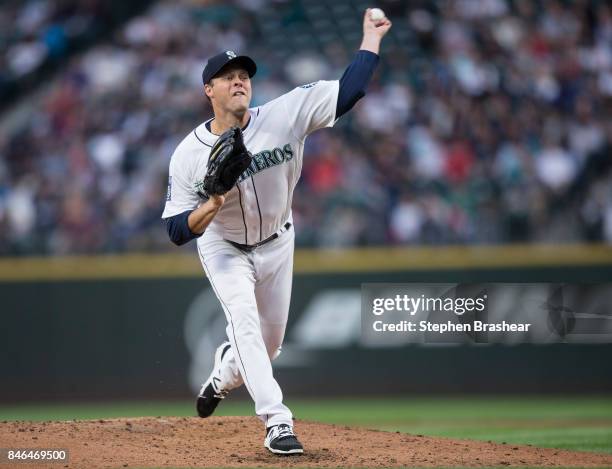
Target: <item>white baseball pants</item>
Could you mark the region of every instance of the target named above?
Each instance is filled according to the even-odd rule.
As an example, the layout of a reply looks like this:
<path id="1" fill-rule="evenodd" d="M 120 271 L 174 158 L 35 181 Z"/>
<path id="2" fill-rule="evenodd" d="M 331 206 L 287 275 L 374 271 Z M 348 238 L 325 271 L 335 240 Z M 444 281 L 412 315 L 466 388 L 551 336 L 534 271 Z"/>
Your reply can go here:
<path id="1" fill-rule="evenodd" d="M 291 295 L 294 247 L 294 231 L 292 226 L 277 238 L 247 253 L 240 250 L 221 238 L 218 234 L 207 232 L 198 240 L 198 250 L 201 262 L 213 289 L 223 308 L 228 324 L 226 330 L 231 345 L 230 356 L 222 361 L 221 388 L 228 390 L 238 387 L 244 383 L 254 402 L 256 414 L 267 427 L 280 424 L 292 425 L 292 413 L 283 403 L 283 396 L 279 385 L 273 376 L 271 360 L 278 356 L 285 332 Z"/>

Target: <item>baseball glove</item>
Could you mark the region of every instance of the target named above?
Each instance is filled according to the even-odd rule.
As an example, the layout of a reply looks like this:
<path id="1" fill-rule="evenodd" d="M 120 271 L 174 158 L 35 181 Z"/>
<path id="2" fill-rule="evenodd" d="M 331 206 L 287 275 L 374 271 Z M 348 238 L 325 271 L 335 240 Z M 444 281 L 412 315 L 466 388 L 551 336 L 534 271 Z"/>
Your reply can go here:
<path id="1" fill-rule="evenodd" d="M 204 193 L 208 196 L 224 194 L 233 188 L 241 174 L 249 167 L 252 159 L 252 155 L 245 147 L 241 130 L 239 127 L 232 127 L 221 135 L 212 147 L 207 167 L 207 172 L 203 182 Z"/>

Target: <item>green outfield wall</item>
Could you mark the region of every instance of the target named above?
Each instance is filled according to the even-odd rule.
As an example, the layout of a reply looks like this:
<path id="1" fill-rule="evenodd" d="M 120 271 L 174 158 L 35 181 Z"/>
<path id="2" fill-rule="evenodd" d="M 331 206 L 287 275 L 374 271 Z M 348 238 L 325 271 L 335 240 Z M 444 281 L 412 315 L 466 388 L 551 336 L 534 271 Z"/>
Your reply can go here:
<path id="1" fill-rule="evenodd" d="M 434 345 L 403 345 L 391 347 L 367 347 L 360 343 L 358 330 L 353 327 L 361 283 L 374 282 L 605 282 L 612 279 L 612 255 L 605 245 L 580 253 L 577 246 L 530 252 L 528 247 L 474 250 L 382 250 L 317 253 L 297 253 L 291 312 L 284 350 L 275 364 L 275 373 L 283 388 L 292 394 L 309 395 L 325 389 L 326 394 L 497 392 L 582 392 L 603 393 L 612 391 L 612 345 L 605 340 L 597 343 Z M 178 255 L 48 259 L 7 259 L 0 261 L 1 328 L 0 333 L 0 402 L 125 398 L 177 398 L 192 395 L 194 387 L 209 371 L 214 348 L 224 336 L 224 317 L 195 258 L 182 252 Z M 328 311 L 335 321 L 326 321 Z"/>

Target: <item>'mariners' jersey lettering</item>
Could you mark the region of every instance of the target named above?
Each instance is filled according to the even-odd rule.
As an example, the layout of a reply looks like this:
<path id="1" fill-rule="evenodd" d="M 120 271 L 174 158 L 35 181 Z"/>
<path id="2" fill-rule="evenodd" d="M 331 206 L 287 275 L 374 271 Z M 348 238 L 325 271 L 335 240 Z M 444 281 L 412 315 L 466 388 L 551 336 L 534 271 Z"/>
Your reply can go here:
<path id="1" fill-rule="evenodd" d="M 239 182 L 240 182 L 256 173 L 292 160 L 294 153 L 290 143 L 286 143 L 282 148 L 277 147 L 272 150 L 264 150 L 254 155 L 251 164 L 239 178 Z"/>

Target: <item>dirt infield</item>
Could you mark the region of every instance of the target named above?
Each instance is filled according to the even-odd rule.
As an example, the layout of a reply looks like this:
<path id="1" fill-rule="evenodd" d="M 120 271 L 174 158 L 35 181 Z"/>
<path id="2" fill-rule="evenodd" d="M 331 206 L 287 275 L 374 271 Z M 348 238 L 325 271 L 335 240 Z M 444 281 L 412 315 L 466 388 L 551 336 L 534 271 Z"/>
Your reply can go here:
<path id="1" fill-rule="evenodd" d="M 297 421 L 295 429 L 306 449 L 305 455 L 286 457 L 273 456 L 263 446 L 264 431 L 260 423 L 255 417 L 213 417 L 208 419 L 190 418 L 141 418 L 48 422 L 0 422 L 0 446 L 6 448 L 65 448 L 69 450 L 70 463 L 20 464 L 14 467 L 57 469 L 63 467 L 84 469 L 142 467 L 352 467 L 370 468 L 410 466 L 426 467 L 534 466 L 546 467 L 567 466 L 595 467 L 612 466 L 612 455 L 577 452 L 465 440 L 457 440 L 387 432 L 301 421 Z M 0 463 L 0 469 L 9 466 Z"/>

